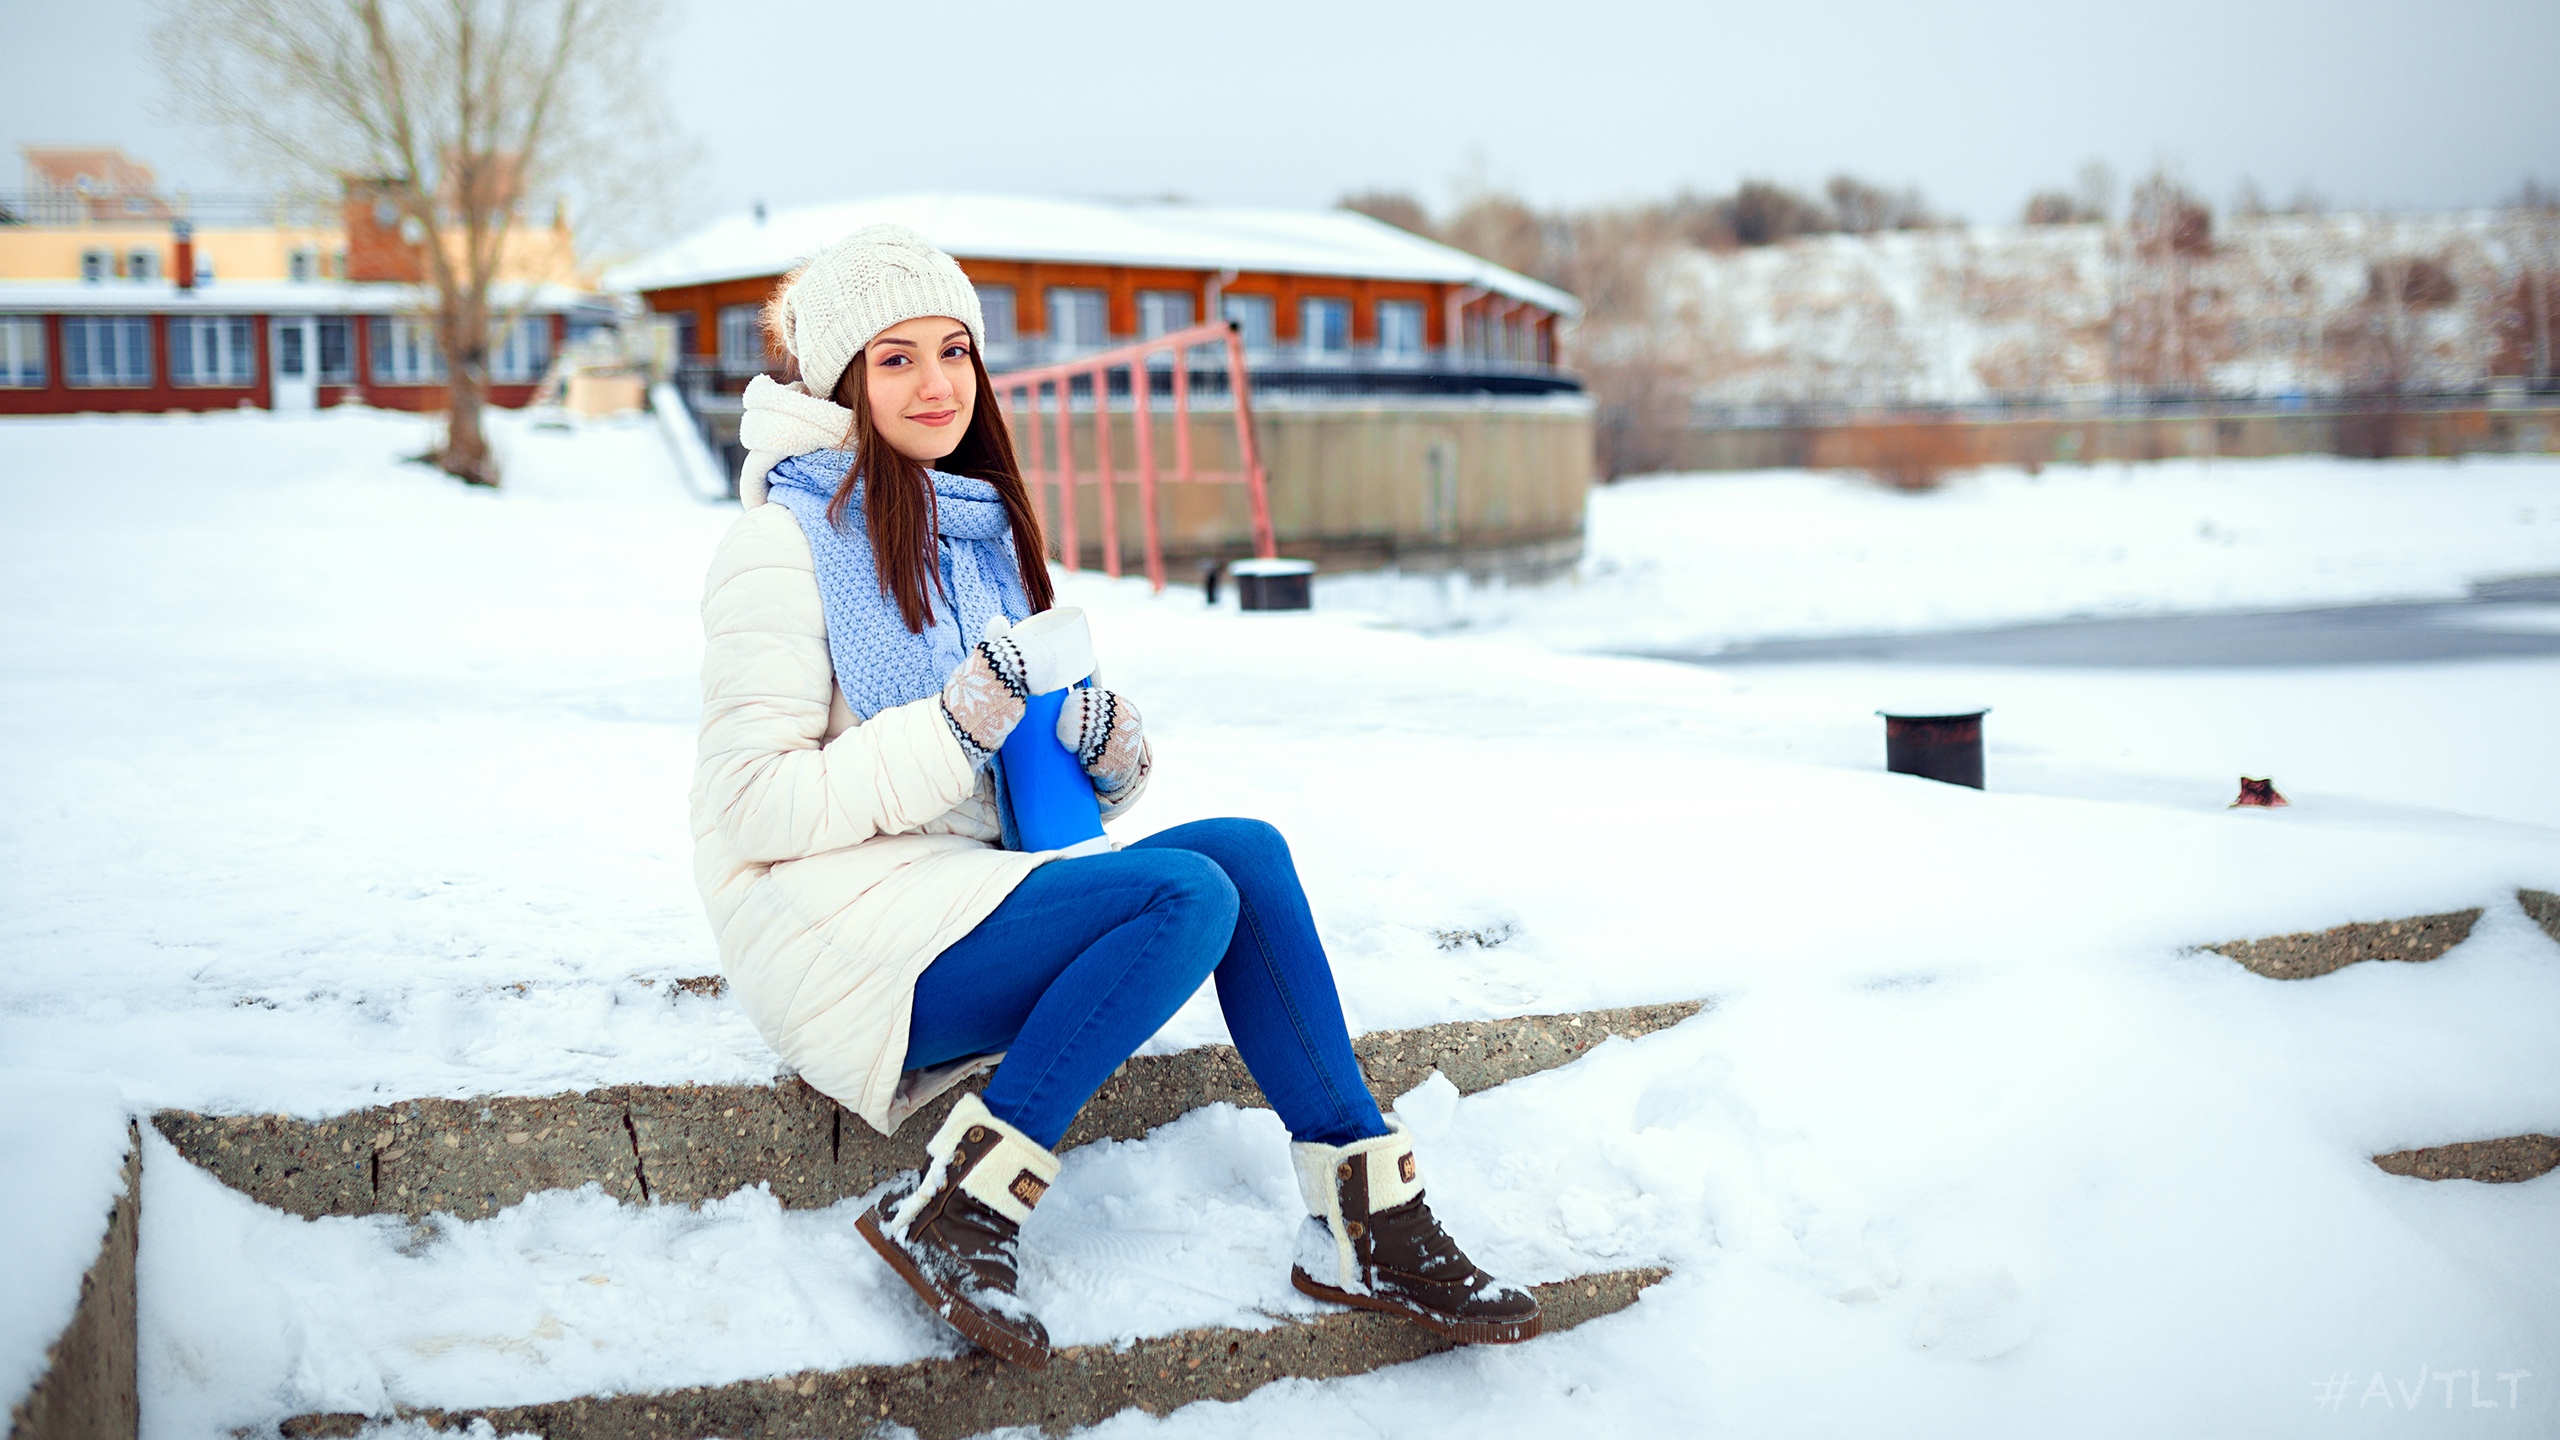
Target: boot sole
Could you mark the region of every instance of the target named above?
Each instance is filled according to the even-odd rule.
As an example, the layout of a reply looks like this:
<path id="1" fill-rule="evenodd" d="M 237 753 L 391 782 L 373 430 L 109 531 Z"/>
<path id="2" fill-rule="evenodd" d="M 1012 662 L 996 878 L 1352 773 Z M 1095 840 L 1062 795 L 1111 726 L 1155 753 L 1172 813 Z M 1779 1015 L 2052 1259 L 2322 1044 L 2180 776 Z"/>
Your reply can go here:
<path id="1" fill-rule="evenodd" d="M 930 1309 L 972 1343 L 1000 1359 L 1021 1368 L 1037 1371 L 1045 1369 L 1051 1355 L 1045 1347 L 1034 1346 L 1012 1333 L 967 1300 L 944 1292 L 919 1268 L 905 1250 L 885 1235 L 873 1211 L 866 1211 L 856 1219 L 856 1229 Z"/>
<path id="2" fill-rule="evenodd" d="M 1293 1287 L 1310 1297 L 1336 1304 L 1401 1317 L 1456 1343 L 1496 1345 L 1518 1343 L 1538 1336 L 1542 1329 L 1542 1314 L 1517 1321 L 1498 1322 L 1454 1320 L 1412 1306 L 1374 1296 L 1354 1294 L 1317 1282 L 1302 1269 L 1293 1266 L 1291 1278 Z"/>

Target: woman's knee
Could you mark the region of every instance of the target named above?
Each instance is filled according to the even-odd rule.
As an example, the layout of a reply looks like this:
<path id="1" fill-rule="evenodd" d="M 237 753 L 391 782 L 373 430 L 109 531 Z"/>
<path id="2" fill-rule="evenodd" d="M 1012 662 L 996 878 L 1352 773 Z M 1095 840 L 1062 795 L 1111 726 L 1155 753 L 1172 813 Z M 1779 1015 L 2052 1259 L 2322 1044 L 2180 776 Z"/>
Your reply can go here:
<path id="1" fill-rule="evenodd" d="M 1146 858 L 1150 885 L 1149 907 L 1166 911 L 1188 926 L 1195 926 L 1219 939 L 1222 952 L 1224 936 L 1231 932 L 1239 912 L 1240 896 L 1232 879 L 1213 857 L 1187 850 L 1142 851 Z"/>
<path id="2" fill-rule="evenodd" d="M 1202 821 L 1183 828 L 1179 844 L 1211 857 L 1232 874 L 1238 870 L 1262 870 L 1291 863 L 1289 847 L 1280 830 L 1267 822 L 1253 818 L 1231 817 Z"/>

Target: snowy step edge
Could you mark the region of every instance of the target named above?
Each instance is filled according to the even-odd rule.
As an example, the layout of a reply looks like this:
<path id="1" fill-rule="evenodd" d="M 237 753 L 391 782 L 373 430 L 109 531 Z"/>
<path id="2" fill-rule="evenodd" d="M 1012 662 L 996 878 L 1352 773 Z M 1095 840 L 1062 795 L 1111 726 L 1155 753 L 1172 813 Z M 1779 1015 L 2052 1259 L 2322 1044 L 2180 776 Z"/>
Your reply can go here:
<path id="1" fill-rule="evenodd" d="M 2383 921 L 2349 923 L 2324 930 L 2216 943 L 2198 948 L 2222 955 L 2267 978 L 2282 980 L 2312 979 L 2364 961 L 2420 963 L 2436 960 L 2467 938 L 2486 911 L 2477 908 Z"/>
<path id="2" fill-rule="evenodd" d="M 1326 1380 L 1363 1374 L 1456 1348 L 1454 1344 L 1403 1320 L 1365 1312 L 1344 1312 L 1282 1322 L 1269 1329 L 1211 1328 L 1143 1339 L 1122 1348 L 1098 1345 L 1060 1349 L 1042 1372 L 1018 1369 L 981 1353 L 898 1365 L 816 1371 L 648 1394 L 591 1396 L 533 1405 L 457 1410 L 398 1407 L 397 1418 L 440 1430 L 460 1430 L 484 1420 L 500 1435 L 528 1432 L 556 1440 L 760 1440 L 764 1437 L 869 1436 L 898 1424 L 925 1440 L 954 1440 L 1008 1427 L 1035 1427 L 1052 1435 L 1100 1422 L 1133 1406 L 1160 1417 L 1195 1401 L 1235 1402 L 1280 1379 Z M 1593 1274 L 1531 1287 L 1544 1312 L 1543 1333 L 1556 1333 L 1627 1308 L 1670 1270 L 1649 1267 Z M 287 1440 L 361 1436 L 379 1418 L 344 1413 L 293 1417 L 279 1426 Z"/>
<path id="3" fill-rule="evenodd" d="M 141 1149 L 138 1128 L 129 1122 L 120 1190 L 116 1193 L 96 1258 L 80 1279 L 79 1297 L 70 1321 L 47 1349 L 34 1382 L 8 1407 L 6 1435 L 12 1440 L 70 1440 L 75 1437 L 138 1435 L 140 1418 L 137 1275 Z"/>
<path id="4" fill-rule="evenodd" d="M 301 1216 L 401 1214 L 416 1222 L 438 1212 L 479 1219 L 536 1192 L 595 1184 L 624 1202 L 698 1204 L 762 1183 L 788 1208 L 823 1208 L 923 1164 L 923 1145 L 959 1097 L 983 1084 L 983 1077 L 946 1094 L 910 1117 L 894 1136 L 883 1136 L 795 1076 L 771 1086 L 617 1086 L 554 1096 L 408 1100 L 319 1120 L 161 1110 L 152 1121 L 183 1157 L 261 1203 Z M 1565 1065 L 1608 1037 L 1640 1038 L 1690 1019 L 1710 1002 L 1697 1000 L 1575 1013 L 1452 1023 L 1359 1036 L 1353 1047 L 1373 1092 L 1387 1099 L 1406 1093 L 1438 1069 L 1465 1095 Z M 1210 1103 L 1262 1108 L 1264 1100 L 1233 1047 L 1221 1045 L 1131 1059 L 1097 1092 L 1060 1145 L 1061 1150 L 1102 1138 L 1133 1139 Z"/>

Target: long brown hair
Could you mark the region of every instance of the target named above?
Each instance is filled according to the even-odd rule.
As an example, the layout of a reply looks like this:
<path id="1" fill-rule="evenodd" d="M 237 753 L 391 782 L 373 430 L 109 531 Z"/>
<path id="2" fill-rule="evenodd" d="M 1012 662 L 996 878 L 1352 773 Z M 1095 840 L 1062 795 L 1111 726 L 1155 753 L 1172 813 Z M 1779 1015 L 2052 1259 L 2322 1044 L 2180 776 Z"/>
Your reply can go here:
<path id="1" fill-rule="evenodd" d="M 897 450 L 880 435 L 872 417 L 867 395 L 865 356 L 857 353 L 840 379 L 834 398 L 853 412 L 851 443 L 856 458 L 826 509 L 830 523 L 841 529 L 857 483 L 866 488 L 865 509 L 876 571 L 884 592 L 894 597 L 908 630 L 920 634 L 935 621 L 931 596 L 940 589 L 936 501 L 926 466 Z M 977 385 L 971 418 L 957 448 L 932 468 L 992 483 L 1009 519 L 1023 590 L 1034 614 L 1052 607 L 1054 600 L 1039 520 L 1022 481 L 1007 426 L 998 413 L 994 389 L 974 344 L 968 354 Z"/>

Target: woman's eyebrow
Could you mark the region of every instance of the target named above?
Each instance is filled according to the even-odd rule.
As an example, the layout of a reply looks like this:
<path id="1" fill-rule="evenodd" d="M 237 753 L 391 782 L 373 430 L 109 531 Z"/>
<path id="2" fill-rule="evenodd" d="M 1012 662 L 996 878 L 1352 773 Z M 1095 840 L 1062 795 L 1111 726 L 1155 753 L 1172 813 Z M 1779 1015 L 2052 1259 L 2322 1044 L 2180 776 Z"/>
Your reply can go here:
<path id="1" fill-rule="evenodd" d="M 887 337 L 880 337 L 871 342 L 873 346 L 898 346 L 908 348 L 916 348 L 915 342 L 901 338 Z"/>
<path id="2" fill-rule="evenodd" d="M 965 326 L 952 332 L 945 337 L 945 343 L 959 339 L 966 338 L 970 333 Z"/>

